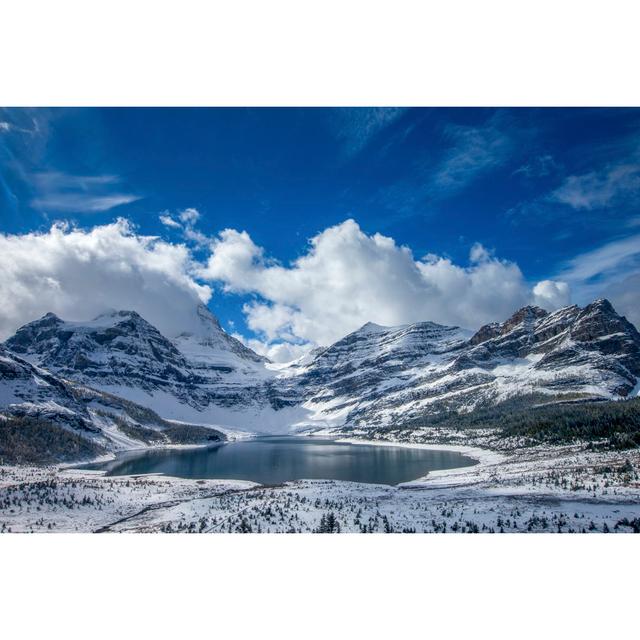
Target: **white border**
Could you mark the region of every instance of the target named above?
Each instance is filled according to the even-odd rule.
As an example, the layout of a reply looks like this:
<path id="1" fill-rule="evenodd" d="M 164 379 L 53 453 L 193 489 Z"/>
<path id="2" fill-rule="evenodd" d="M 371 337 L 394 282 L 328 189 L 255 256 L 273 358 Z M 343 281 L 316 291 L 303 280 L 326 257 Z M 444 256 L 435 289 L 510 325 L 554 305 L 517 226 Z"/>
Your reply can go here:
<path id="1" fill-rule="evenodd" d="M 630 0 L 583 0 L 579 2 L 551 0 L 450 0 L 441 3 L 422 0 L 332 0 L 301 2 L 297 0 L 239 0 L 232 2 L 193 0 L 170 1 L 114 0 L 90 3 L 85 0 L 23 0 L 2 5 L 0 105 L 244 105 L 499 105 L 503 106 L 574 105 L 640 105 L 637 77 L 637 26 L 640 22 L 640 5 Z"/>
<path id="2" fill-rule="evenodd" d="M 616 638 L 635 627 L 637 592 L 633 587 L 639 567 L 636 538 L 631 535 L 436 535 L 359 536 L 267 535 L 108 535 L 9 535 L 1 538 L 2 578 L 0 585 L 3 636 L 9 638 L 190 638 L 195 637 L 304 639 L 437 637 L 442 638 Z"/>

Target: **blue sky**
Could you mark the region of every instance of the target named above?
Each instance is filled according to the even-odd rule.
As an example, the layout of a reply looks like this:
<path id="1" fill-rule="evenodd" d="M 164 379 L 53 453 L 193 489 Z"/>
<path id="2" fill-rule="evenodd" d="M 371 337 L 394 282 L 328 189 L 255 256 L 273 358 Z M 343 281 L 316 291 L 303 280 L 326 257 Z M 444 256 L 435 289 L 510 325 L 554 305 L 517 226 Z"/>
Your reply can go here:
<path id="1" fill-rule="evenodd" d="M 567 300 L 580 303 L 610 291 L 634 320 L 639 308 L 627 285 L 640 270 L 640 109 L 341 109 L 311 108 L 257 109 L 76 108 L 72 109 L 0 109 L 0 232 L 11 238 L 34 232 L 47 233 L 55 221 L 68 221 L 71 228 L 88 231 L 125 217 L 132 225 L 128 233 L 159 237 L 174 246 L 185 244 L 193 261 L 205 266 L 224 228 L 247 233 L 262 271 L 243 272 L 250 281 L 282 276 L 290 279 L 273 287 L 287 288 L 294 277 L 317 287 L 306 268 L 283 276 L 268 268 L 279 265 L 285 270 L 310 252 L 309 240 L 351 218 L 357 223 L 349 247 L 380 234 L 409 249 L 416 261 L 435 255 L 462 270 L 474 269 L 473 248 L 481 245 L 485 261 L 516 265 L 528 287 L 545 280 L 568 283 Z M 223 273 L 219 265 L 192 277 L 213 291 L 209 304 L 225 327 L 248 339 L 299 344 L 322 342 L 324 334 L 292 329 L 291 317 L 279 327 L 252 320 L 246 305 L 284 306 L 297 312 L 305 305 L 298 292 L 279 298 L 266 283 L 239 282 L 239 273 Z M 454 322 L 474 325 L 473 308 L 468 319 L 453 313 Z M 386 294 L 380 289 L 376 307 L 384 305 Z M 367 312 L 360 303 L 353 324 Z M 349 322 L 334 332 L 351 328 Z M 392 319 L 405 319 L 400 311 Z"/>

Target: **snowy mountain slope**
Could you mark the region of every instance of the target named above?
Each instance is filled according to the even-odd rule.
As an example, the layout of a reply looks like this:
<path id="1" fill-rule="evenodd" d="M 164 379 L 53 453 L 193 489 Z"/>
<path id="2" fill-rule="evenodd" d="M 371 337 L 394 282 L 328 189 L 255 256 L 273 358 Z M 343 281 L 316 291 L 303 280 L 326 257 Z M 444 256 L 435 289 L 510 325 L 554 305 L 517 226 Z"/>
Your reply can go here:
<path id="1" fill-rule="evenodd" d="M 184 357 L 168 339 L 161 335 L 159 331 L 135 312 L 119 311 L 101 315 L 89 322 L 66 322 L 51 313 L 20 328 L 15 335 L 5 342 L 5 347 L 14 353 L 35 364 L 82 383 L 106 385 L 118 384 L 125 380 L 131 385 L 149 389 L 192 380 L 193 376 Z"/>
<path id="2" fill-rule="evenodd" d="M 199 304 L 195 312 L 196 320 L 192 329 L 170 337 L 178 350 L 191 361 L 191 365 L 199 365 L 201 369 L 214 368 L 218 367 L 222 370 L 230 368 L 246 372 L 263 371 L 265 363 L 270 362 L 267 358 L 259 355 L 225 332 L 221 327 L 216 317 L 204 305 Z"/>
<path id="3" fill-rule="evenodd" d="M 85 407 L 79 402 L 70 385 L 61 379 L 15 356 L 0 346 L 0 411 L 13 415 L 31 415 L 48 418 L 60 418 L 64 421 L 80 425 L 85 421 L 90 422 L 90 417 Z"/>
<path id="4" fill-rule="evenodd" d="M 23 442 L 29 442 L 30 435 L 29 430 L 46 428 L 47 424 L 62 429 L 54 438 L 60 440 L 60 433 L 68 432 L 97 447 L 93 451 L 113 451 L 136 448 L 152 443 L 213 440 L 223 439 L 222 433 L 210 429 L 204 430 L 185 424 L 184 433 L 176 432 L 176 427 L 148 409 L 117 397 L 64 379 L 35 366 L 0 347 L 0 419 L 4 425 L 12 421 L 25 430 Z"/>
<path id="5" fill-rule="evenodd" d="M 463 329 L 426 322 L 390 328 L 369 323 L 327 348 L 317 349 L 287 366 L 274 366 L 225 333 L 206 307 L 195 310 L 196 322 L 180 335 L 166 337 L 136 313 L 126 311 L 112 312 L 85 323 L 65 322 L 51 313 L 23 327 L 5 343 L 5 348 L 56 376 L 145 406 L 164 418 L 262 432 L 279 432 L 303 428 L 375 428 L 401 424 L 449 411 L 467 412 L 514 397 L 544 394 L 551 400 L 581 397 L 625 398 L 638 393 L 640 373 L 640 333 L 627 321 L 618 315 L 607 300 L 599 300 L 583 308 L 572 306 L 550 313 L 536 307 L 524 307 L 504 322 L 486 325 L 474 334 Z M 39 396 L 35 381 L 23 396 Z"/>
<path id="6" fill-rule="evenodd" d="M 516 396 L 543 393 L 552 397 L 566 394 L 620 398 L 634 394 L 640 373 L 640 335 L 633 325 L 618 315 L 607 300 L 599 300 L 582 309 L 574 305 L 549 313 L 537 307 L 524 307 L 504 322 L 484 326 L 473 335 L 456 328 L 426 323 L 390 328 L 368 324 L 315 356 L 310 362 L 294 363 L 283 375 L 288 384 L 297 385 L 305 406 L 311 413 L 309 423 L 331 427 L 342 426 L 365 428 L 399 424 L 446 411 L 468 411 Z"/>
<path id="7" fill-rule="evenodd" d="M 196 320 L 190 328 L 171 339 L 164 336 L 152 325 L 133 311 L 118 311 L 104 314 L 88 322 L 65 322 L 52 313 L 24 326 L 4 343 L 7 349 L 32 363 L 78 383 L 111 393 L 156 410 L 165 418 L 251 429 L 264 423 L 267 429 L 283 428 L 288 420 L 283 412 L 274 416 L 277 410 L 297 403 L 297 398 L 289 399 L 276 382 L 276 374 L 265 366 L 267 361 L 224 332 L 215 318 L 204 306 L 195 309 Z"/>

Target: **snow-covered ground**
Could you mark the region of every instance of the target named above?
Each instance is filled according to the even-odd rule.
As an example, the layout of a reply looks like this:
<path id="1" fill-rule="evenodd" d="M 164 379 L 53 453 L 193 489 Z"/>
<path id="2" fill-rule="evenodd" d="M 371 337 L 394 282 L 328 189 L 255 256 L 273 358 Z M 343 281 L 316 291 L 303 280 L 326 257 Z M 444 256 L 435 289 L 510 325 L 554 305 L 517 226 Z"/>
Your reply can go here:
<path id="1" fill-rule="evenodd" d="M 480 460 L 477 466 L 434 472 L 427 477 L 396 487 L 336 481 L 304 480 L 268 488 L 249 482 L 221 480 L 187 480 L 159 476 L 105 477 L 99 473 L 60 468 L 0 467 L 0 531 L 247 532 L 313 532 L 332 513 L 341 532 L 630 532 L 640 528 L 640 451 L 592 452 L 581 446 L 519 448 L 498 452 L 469 445 L 414 445 L 459 450 Z"/>

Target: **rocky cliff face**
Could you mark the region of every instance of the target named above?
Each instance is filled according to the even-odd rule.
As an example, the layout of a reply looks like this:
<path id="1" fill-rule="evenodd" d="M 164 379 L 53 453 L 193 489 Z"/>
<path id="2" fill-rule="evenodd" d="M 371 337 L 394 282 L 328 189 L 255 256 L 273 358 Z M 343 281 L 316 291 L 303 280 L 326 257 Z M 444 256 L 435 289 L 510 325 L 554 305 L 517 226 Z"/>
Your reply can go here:
<path id="1" fill-rule="evenodd" d="M 32 365 L 28 362 L 16 356 L 0 346 L 0 412 L 16 416 L 30 415 L 35 417 L 46 418 L 79 426 L 90 422 L 90 417 L 83 403 L 79 401 L 71 385 L 60 378 Z"/>

